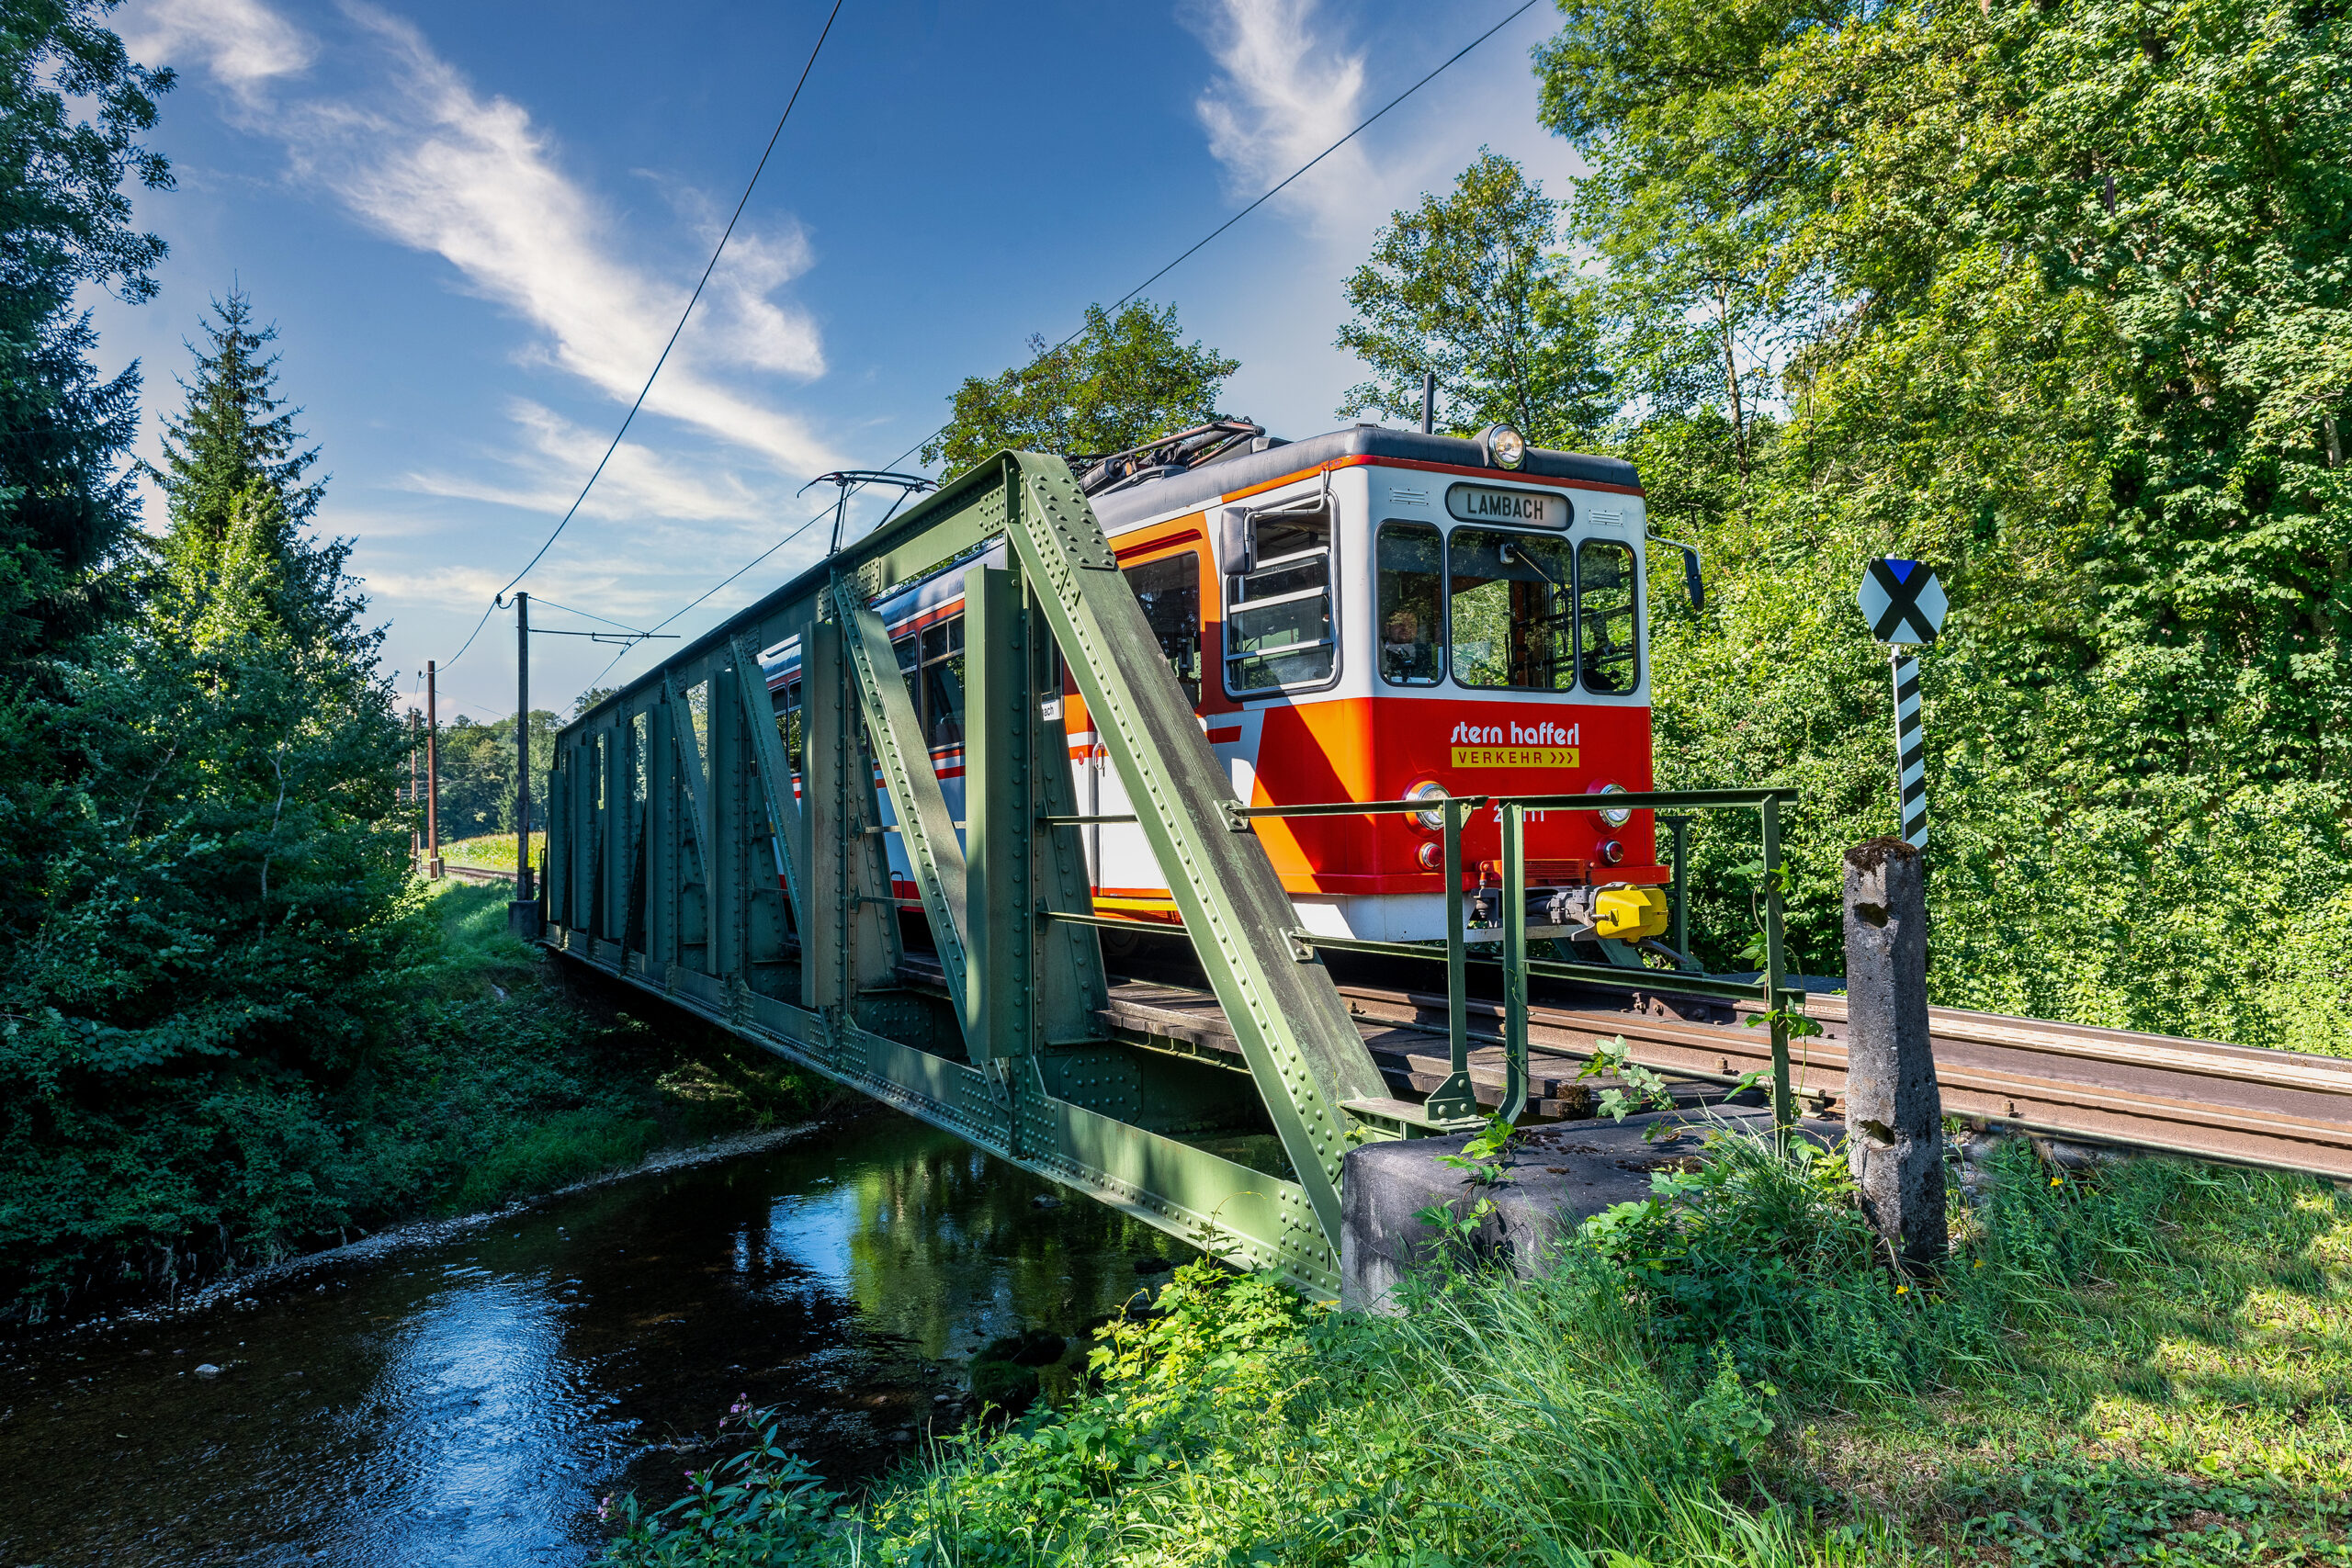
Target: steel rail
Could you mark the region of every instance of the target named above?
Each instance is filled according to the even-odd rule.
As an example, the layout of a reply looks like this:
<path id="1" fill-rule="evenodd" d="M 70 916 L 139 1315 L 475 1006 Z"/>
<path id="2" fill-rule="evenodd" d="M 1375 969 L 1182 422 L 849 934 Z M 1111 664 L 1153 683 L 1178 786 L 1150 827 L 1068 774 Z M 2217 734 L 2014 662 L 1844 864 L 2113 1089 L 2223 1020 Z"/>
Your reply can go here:
<path id="1" fill-rule="evenodd" d="M 2034 1042 L 2033 1021 L 1938 1008 L 1930 1019 L 1946 1113 L 2048 1135 L 2352 1180 L 2352 1107 L 2346 1107 L 2329 1059 L 2264 1052 L 2285 1058 L 2271 1072 L 2238 1055 L 2259 1048 L 2227 1047 L 2208 1055 L 2172 1037 L 2125 1034 L 2100 1056 Z M 1588 1060 L 1601 1041 L 1623 1037 L 1628 1061 L 1665 1073 L 1722 1082 L 1770 1062 L 1761 1030 L 1639 1013 L 1536 1006 L 1529 1013 L 1531 1054 Z M 1436 994 L 1345 986 L 1341 990 L 1361 1021 L 1437 1034 L 1447 999 Z M 1827 1034 L 1793 1041 L 1798 1099 L 1832 1104 L 1844 1097 L 1845 1047 Z M 1469 1005 L 1481 1022 L 1498 1027 L 1504 1011 L 1495 1000 L 1476 998 Z M 1993 1045 L 1968 1038 L 1969 1027 L 1995 1020 L 2007 1039 Z M 2113 1069 L 2099 1081 L 2065 1071 L 2086 1062 Z M 2159 1063 L 2154 1054 L 2205 1057 L 2196 1068 Z M 1499 1027 L 1476 1030 L 1482 1042 L 1500 1043 Z M 2152 1054 L 2136 1059 L 2122 1055 L 2127 1041 Z"/>

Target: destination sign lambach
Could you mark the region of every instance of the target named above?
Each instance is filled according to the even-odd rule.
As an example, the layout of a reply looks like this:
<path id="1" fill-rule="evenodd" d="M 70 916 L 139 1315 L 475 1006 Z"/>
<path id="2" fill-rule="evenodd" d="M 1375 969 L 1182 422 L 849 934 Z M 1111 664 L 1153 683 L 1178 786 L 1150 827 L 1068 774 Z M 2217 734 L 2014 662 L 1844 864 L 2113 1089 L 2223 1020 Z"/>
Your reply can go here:
<path id="1" fill-rule="evenodd" d="M 1568 527 L 1574 512 L 1567 496 L 1555 491 L 1461 483 L 1449 486 L 1445 502 L 1451 516 L 1463 522 L 1498 522 L 1559 529 Z"/>

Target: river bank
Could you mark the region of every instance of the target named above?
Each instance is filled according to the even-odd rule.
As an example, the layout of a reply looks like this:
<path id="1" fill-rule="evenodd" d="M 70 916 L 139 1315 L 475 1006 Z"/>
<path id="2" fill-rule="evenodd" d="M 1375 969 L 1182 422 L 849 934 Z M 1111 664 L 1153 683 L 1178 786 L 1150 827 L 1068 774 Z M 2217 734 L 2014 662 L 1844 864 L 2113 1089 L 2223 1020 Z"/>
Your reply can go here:
<path id="1" fill-rule="evenodd" d="M 0 1561 L 6 1568 L 223 1564 L 588 1563 L 609 1537 L 597 1504 L 616 1492 L 666 1501 L 723 1450 L 725 1412 L 744 1397 L 781 1411 L 795 1442 L 840 1481 L 860 1483 L 902 1464 L 930 1434 L 961 1425 L 970 1355 L 991 1339 L 1027 1331 L 1080 1339 L 1089 1325 L 1190 1253 L 1094 1203 L 1053 1201 L 1048 1185 L 893 1112 L 769 1134 L 751 1152 L 675 1162 L 485 1215 L 412 1227 L 259 1274 L 170 1315 L 85 1325 L 0 1350 Z"/>
<path id="2" fill-rule="evenodd" d="M 2352 1200 L 2302 1179 L 2145 1159 L 2067 1174 L 2009 1145 L 1973 1206 L 1957 1207 L 1956 1254 L 1939 1280 L 1904 1282 L 1883 1268 L 1837 1159 L 1783 1163 L 1758 1146 L 1724 1152 L 1702 1177 L 1665 1178 L 1654 1201 L 1616 1211 L 1535 1281 L 1469 1269 L 1426 1280 L 1404 1316 L 1374 1319 L 1326 1312 L 1272 1283 L 1203 1268 L 1179 1273 L 1150 1320 L 1115 1327 L 1098 1350 L 1099 1391 L 1003 1430 L 973 1429 L 839 1510 L 789 1466 L 765 1460 L 713 1478 L 753 1483 L 754 1495 L 707 1518 L 675 1515 L 619 1542 L 622 1567 L 748 1568 L 752 1563 L 1247 1562 L 1328 1568 L 1537 1563 L 1585 1568 L 1828 1568 L 1864 1564 L 2323 1564 L 2352 1561 Z"/>
<path id="3" fill-rule="evenodd" d="M 383 980 L 373 1038 L 330 1083 L 242 1071 L 212 1093 L 236 1106 L 216 1127 L 186 1129 L 167 1163 L 60 1161 L 53 1153 L 0 1171 L 0 1325 L 19 1334 L 175 1303 L 262 1269 L 405 1224 L 489 1211 L 673 1151 L 804 1122 L 837 1101 L 831 1088 L 688 1018 L 646 1019 L 642 1001 L 582 975 L 506 934 L 504 888 L 446 884 L 418 889 L 404 964 Z"/>

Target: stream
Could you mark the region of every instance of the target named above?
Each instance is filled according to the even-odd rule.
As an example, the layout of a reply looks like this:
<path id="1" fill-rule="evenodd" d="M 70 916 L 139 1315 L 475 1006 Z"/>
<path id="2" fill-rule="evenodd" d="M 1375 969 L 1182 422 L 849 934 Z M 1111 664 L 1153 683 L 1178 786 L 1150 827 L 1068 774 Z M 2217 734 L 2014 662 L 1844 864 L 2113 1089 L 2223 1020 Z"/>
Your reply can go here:
<path id="1" fill-rule="evenodd" d="M 1079 1341 L 1091 1321 L 1167 1277 L 1157 1263 L 1193 1255 L 1160 1234 L 895 1113 L 874 1110 L 750 1155 L 629 1177 L 466 1223 L 430 1227 L 310 1258 L 198 1308 L 35 1337 L 0 1351 L 0 1566 L 213 1564 L 582 1564 L 601 1551 L 598 1499 L 634 1489 L 649 1504 L 678 1495 L 683 1476 L 729 1451 L 706 1443 L 739 1395 L 780 1410 L 786 1437 L 835 1484 L 872 1479 L 917 1448 L 922 1432 L 960 1425 L 967 1359 L 986 1340 L 1035 1326 Z M 1070 1375 L 1046 1368 L 1049 1393 Z"/>

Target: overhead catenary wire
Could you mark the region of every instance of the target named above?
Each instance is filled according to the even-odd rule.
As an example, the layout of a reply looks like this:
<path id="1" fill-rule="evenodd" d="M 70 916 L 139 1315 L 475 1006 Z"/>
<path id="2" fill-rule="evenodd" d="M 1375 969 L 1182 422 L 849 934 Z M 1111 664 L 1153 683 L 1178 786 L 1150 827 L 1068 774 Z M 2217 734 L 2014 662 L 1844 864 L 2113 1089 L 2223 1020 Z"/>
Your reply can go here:
<path id="1" fill-rule="evenodd" d="M 1512 22 L 1541 4 L 1543 0 L 1526 0 L 1260 196 L 1122 296 L 1110 308 L 1119 309 L 1202 250 Z M 801 523 L 772 546 L 654 627 L 658 632 L 727 587 L 831 513 L 830 509 Z M 881 467 L 893 469 L 949 428 L 944 423 Z M 1029 363 L 1029 368 L 1075 342 L 1086 330 L 1082 325 L 1057 344 L 1040 352 Z M 582 688 L 592 691 L 631 650 L 625 649 Z"/>
<path id="2" fill-rule="evenodd" d="M 577 615 L 633 633 L 639 632 L 639 628 L 597 615 L 557 603 L 543 596 L 533 595 L 533 604 L 537 606 Z"/>
<path id="3" fill-rule="evenodd" d="M 708 283 L 776 145 L 844 1 L 835 0 L 783 111 L 707 265 L 665 344 L 614 437 L 564 515 L 524 567 L 499 590 L 456 655 L 442 664 L 444 669 L 454 666 L 470 648 L 506 594 L 527 575 L 563 533 L 608 464 L 639 411 Z"/>

